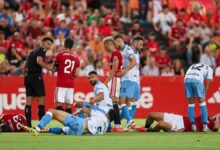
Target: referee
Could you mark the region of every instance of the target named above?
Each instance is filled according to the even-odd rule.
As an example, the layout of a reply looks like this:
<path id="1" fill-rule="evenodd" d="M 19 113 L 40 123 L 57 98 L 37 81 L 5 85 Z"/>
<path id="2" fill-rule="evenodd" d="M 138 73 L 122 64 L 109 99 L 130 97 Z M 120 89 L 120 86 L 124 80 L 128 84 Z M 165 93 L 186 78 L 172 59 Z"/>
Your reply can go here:
<path id="1" fill-rule="evenodd" d="M 25 114 L 27 121 L 27 125 L 32 128 L 31 119 L 31 109 L 33 100 L 36 96 L 38 103 L 38 115 L 40 120 L 44 115 L 45 113 L 45 90 L 44 83 L 42 75 L 42 68 L 44 68 L 48 70 L 52 70 L 52 66 L 44 62 L 47 49 L 48 50 L 49 50 L 53 43 L 53 39 L 49 37 L 44 37 L 41 42 L 41 43 L 40 47 L 38 47 L 32 50 L 28 55 L 26 59 L 26 61 L 24 65 L 25 69 L 25 73 L 24 82 L 26 90 L 26 99 Z"/>

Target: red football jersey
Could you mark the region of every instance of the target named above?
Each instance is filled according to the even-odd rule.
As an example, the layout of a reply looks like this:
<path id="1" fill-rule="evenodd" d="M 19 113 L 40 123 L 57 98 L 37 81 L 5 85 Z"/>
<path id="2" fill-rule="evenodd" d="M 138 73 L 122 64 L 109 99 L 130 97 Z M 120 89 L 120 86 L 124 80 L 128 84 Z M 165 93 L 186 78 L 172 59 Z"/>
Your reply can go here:
<path id="1" fill-rule="evenodd" d="M 203 130 L 203 123 L 202 118 L 203 117 L 199 116 L 195 118 L 195 123 L 197 131 L 202 132 Z M 183 117 L 185 129 L 184 131 L 188 132 L 186 131 L 192 131 L 192 126 L 190 122 L 189 117 Z M 214 121 L 211 120 L 209 116 L 208 119 L 208 123 L 207 125 L 210 130 L 213 130 L 214 126 Z"/>
<path id="2" fill-rule="evenodd" d="M 110 60 L 110 67 L 112 70 L 112 66 L 115 59 L 117 59 L 119 61 L 117 73 L 118 72 L 121 70 L 123 64 L 122 63 L 122 55 L 120 51 L 118 50 L 114 50 L 116 51 L 112 52 Z M 117 77 L 119 76 L 114 75 Z"/>
<path id="3" fill-rule="evenodd" d="M 0 117 L 1 121 L 2 119 L 3 121 L 4 122 L 10 127 L 11 131 L 16 132 L 22 132 L 23 130 L 23 128 L 22 127 L 27 125 L 26 118 L 21 114 L 2 114 Z"/>
<path id="4" fill-rule="evenodd" d="M 171 28 L 171 31 L 172 35 L 175 39 L 179 39 L 185 35 L 186 33 L 186 29 L 183 27 L 182 29 L 178 27 L 175 25 L 174 24 Z"/>
<path id="5" fill-rule="evenodd" d="M 157 41 L 147 41 L 146 44 L 147 48 L 148 47 L 150 51 L 150 55 L 152 56 L 156 56 L 158 52 L 159 46 L 159 45 Z"/>
<path id="6" fill-rule="evenodd" d="M 57 79 L 57 83 L 56 86 L 59 87 L 69 88 L 73 88 L 74 77 L 75 71 L 79 66 L 80 64 L 79 60 L 74 54 L 67 51 L 63 51 L 58 54 L 55 59 L 55 63 L 59 64 L 58 65 L 57 71 L 58 71 Z"/>

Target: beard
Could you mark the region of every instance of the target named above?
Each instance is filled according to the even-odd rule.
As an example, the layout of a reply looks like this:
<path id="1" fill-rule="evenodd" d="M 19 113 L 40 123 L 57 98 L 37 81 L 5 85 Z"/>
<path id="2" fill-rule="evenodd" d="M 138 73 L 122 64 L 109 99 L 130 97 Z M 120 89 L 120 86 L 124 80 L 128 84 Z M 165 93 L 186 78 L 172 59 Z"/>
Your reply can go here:
<path id="1" fill-rule="evenodd" d="M 94 85 L 98 82 L 96 81 L 90 81 L 90 83 L 92 86 L 96 86 Z"/>

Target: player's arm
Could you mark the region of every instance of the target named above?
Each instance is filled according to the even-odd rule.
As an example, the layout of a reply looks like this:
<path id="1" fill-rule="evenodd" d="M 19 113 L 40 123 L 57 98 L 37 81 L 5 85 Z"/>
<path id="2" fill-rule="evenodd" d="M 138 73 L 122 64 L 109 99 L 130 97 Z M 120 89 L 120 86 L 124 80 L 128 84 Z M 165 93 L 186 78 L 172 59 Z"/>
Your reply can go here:
<path id="1" fill-rule="evenodd" d="M 48 65 L 44 62 L 42 57 L 41 56 L 37 56 L 37 64 L 44 68 L 48 70 L 52 70 L 52 69 L 51 65 Z"/>
<path id="2" fill-rule="evenodd" d="M 216 132 L 219 130 L 220 126 L 220 114 L 217 114 L 214 119 L 215 119 L 214 128 L 213 126 L 213 131 L 217 131 Z"/>
<path id="3" fill-rule="evenodd" d="M 79 70 L 81 69 L 77 68 L 76 67 L 75 73 L 74 71 L 73 75 L 75 78 L 79 76 Z"/>
<path id="4" fill-rule="evenodd" d="M 119 63 L 119 61 L 116 57 L 113 62 L 112 70 L 110 71 L 109 75 L 104 84 L 107 86 L 107 84 L 110 83 L 108 82 L 112 80 L 115 75 L 116 75 Z"/>
<path id="5" fill-rule="evenodd" d="M 135 58 L 134 55 L 131 55 L 130 58 L 130 63 L 128 67 L 124 68 L 121 70 L 121 74 L 119 75 L 123 76 L 123 75 L 134 67 L 135 67 L 137 63 Z"/>
<path id="6" fill-rule="evenodd" d="M 210 86 L 210 84 L 212 80 L 208 79 L 207 78 L 205 85 L 205 92 L 207 92 Z"/>
<path id="7" fill-rule="evenodd" d="M 95 99 L 91 100 L 91 104 L 92 104 L 102 101 L 104 98 L 104 92 L 99 92 L 97 97 Z"/>

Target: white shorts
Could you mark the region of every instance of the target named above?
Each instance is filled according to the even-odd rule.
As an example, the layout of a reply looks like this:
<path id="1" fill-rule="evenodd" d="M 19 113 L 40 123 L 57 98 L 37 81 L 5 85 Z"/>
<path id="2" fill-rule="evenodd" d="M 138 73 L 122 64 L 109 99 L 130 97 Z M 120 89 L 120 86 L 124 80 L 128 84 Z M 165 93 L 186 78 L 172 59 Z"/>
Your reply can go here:
<path id="1" fill-rule="evenodd" d="M 54 101 L 57 102 L 62 103 L 73 104 L 73 99 L 74 89 L 72 88 L 66 88 L 60 87 L 56 87 L 54 97 Z"/>
<path id="2" fill-rule="evenodd" d="M 171 131 L 178 132 L 183 131 L 184 129 L 184 125 L 183 116 L 170 113 L 164 113 L 164 122 L 166 122 L 172 125 L 172 127 Z"/>
<path id="3" fill-rule="evenodd" d="M 108 86 L 110 93 L 111 96 L 114 97 L 119 97 L 121 84 L 121 78 L 117 77 L 115 77 L 109 82 Z"/>

